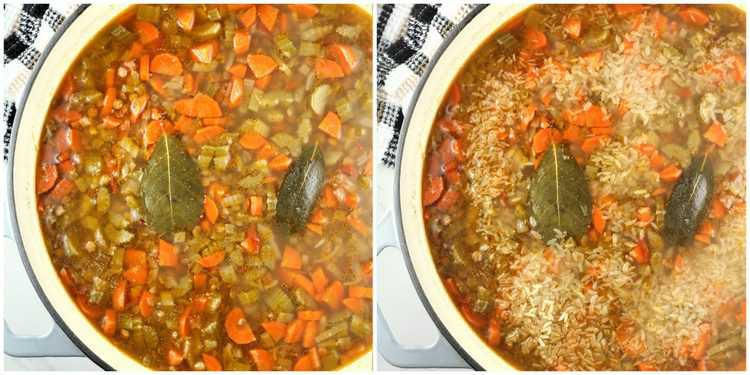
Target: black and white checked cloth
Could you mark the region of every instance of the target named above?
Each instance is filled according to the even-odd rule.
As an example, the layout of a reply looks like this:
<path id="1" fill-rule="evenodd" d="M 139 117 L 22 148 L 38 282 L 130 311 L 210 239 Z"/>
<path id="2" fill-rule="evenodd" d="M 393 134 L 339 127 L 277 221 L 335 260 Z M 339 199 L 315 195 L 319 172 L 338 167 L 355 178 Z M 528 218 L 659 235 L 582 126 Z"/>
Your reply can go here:
<path id="1" fill-rule="evenodd" d="M 404 111 L 411 101 L 413 93 L 425 69 L 440 45 L 454 27 L 477 5 L 446 3 L 444 4 L 395 4 L 377 5 L 377 127 L 375 143 L 376 155 L 380 155 L 381 164 L 391 169 L 394 165 L 401 127 L 404 119 Z"/>
<path id="2" fill-rule="evenodd" d="M 71 4 L 37 4 L 3 3 L 4 62 L 2 74 L 3 96 L 3 123 L 5 127 L 3 138 L 4 145 L 3 158 L 7 162 L 13 122 L 16 114 L 17 104 L 32 70 L 38 61 L 42 52 L 54 34 L 63 23 L 66 17 L 73 13 L 78 6 Z"/>

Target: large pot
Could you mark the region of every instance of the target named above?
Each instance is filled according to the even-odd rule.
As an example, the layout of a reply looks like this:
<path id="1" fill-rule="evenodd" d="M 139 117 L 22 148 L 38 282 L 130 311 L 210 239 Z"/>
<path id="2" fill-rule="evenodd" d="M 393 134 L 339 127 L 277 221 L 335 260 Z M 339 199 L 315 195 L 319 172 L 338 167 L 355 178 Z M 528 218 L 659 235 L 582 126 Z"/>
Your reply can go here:
<path id="1" fill-rule="evenodd" d="M 79 53 L 101 30 L 129 9 L 130 5 L 108 5 L 83 6 L 67 19 L 45 50 L 30 78 L 17 112 L 10 148 L 8 175 L 10 183 L 8 205 L 12 232 L 28 274 L 37 293 L 57 325 L 49 335 L 44 337 L 17 337 L 5 327 L 5 348 L 7 353 L 18 356 L 72 356 L 81 355 L 78 349 L 104 369 L 143 371 L 148 369 L 112 344 L 87 319 L 80 311 L 61 283 L 54 268 L 45 243 L 37 210 L 37 199 L 35 191 L 36 169 L 41 134 L 46 115 L 57 89 L 69 68 L 77 58 Z M 372 368 L 372 356 L 371 351 L 343 369 L 348 370 L 366 371 Z M 361 6 L 371 15 L 372 9 L 368 6 Z"/>

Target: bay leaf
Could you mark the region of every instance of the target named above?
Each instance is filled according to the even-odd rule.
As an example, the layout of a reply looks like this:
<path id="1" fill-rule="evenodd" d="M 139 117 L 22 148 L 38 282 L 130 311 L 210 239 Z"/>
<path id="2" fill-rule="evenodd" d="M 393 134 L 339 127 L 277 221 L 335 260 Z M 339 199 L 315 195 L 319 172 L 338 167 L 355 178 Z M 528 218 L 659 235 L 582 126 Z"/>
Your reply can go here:
<path id="1" fill-rule="evenodd" d="M 317 144 L 313 146 L 305 146 L 300 154 L 293 162 L 282 183 L 278 196 L 276 216 L 277 222 L 288 226 L 291 232 L 295 232 L 305 227 L 325 180 L 325 168 L 323 156 Z"/>
<path id="2" fill-rule="evenodd" d="M 581 236 L 587 229 L 591 221 L 592 201 L 586 177 L 574 158 L 568 153 L 564 145 L 552 144 L 544 155 L 542 160 L 531 181 L 529 200 L 530 200 L 531 215 L 536 222 L 535 230 L 540 233 L 545 241 L 555 238 L 555 230 L 559 230 L 577 238 Z"/>
<path id="3" fill-rule="evenodd" d="M 691 163 L 683 172 L 677 181 L 667 202 L 665 216 L 664 236 L 667 242 L 672 245 L 682 245 L 693 238 L 698 227 L 704 219 L 711 201 L 713 192 L 713 167 L 707 154 L 693 157 Z"/>
<path id="4" fill-rule="evenodd" d="M 142 195 L 144 204 L 146 224 L 154 230 L 161 233 L 166 233 L 190 229 L 197 224 L 203 210 L 203 201 L 204 191 L 200 178 L 200 172 L 196 163 L 186 152 L 184 146 L 180 140 L 173 136 L 163 134 L 155 143 L 153 152 L 147 164 L 142 180 Z"/>

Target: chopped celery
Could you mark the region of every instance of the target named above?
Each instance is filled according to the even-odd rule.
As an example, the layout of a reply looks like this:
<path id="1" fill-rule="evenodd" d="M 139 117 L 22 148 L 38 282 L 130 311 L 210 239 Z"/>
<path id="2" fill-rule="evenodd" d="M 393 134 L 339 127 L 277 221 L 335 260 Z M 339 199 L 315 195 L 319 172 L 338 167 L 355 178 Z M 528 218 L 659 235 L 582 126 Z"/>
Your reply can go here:
<path id="1" fill-rule="evenodd" d="M 267 306 L 275 313 L 279 313 L 283 312 L 290 313 L 294 311 L 294 305 L 292 301 L 288 295 L 279 287 L 274 287 L 267 291 L 264 296 L 264 301 Z"/>
<path id="2" fill-rule="evenodd" d="M 293 57 L 297 50 L 293 43 L 286 34 L 280 33 L 274 37 L 274 41 L 282 56 L 289 58 Z"/>
<path id="3" fill-rule="evenodd" d="M 136 17 L 138 20 L 150 22 L 154 24 L 158 24 L 160 20 L 161 16 L 161 11 L 159 5 L 138 5 L 137 10 Z"/>
<path id="4" fill-rule="evenodd" d="M 217 37 L 222 30 L 222 26 L 220 22 L 206 22 L 197 26 L 192 30 L 191 35 L 198 41 L 203 41 L 211 39 Z"/>
<path id="5" fill-rule="evenodd" d="M 310 57 L 319 56 L 321 53 L 321 49 L 320 44 L 306 41 L 301 41 L 299 49 L 299 56 Z"/>

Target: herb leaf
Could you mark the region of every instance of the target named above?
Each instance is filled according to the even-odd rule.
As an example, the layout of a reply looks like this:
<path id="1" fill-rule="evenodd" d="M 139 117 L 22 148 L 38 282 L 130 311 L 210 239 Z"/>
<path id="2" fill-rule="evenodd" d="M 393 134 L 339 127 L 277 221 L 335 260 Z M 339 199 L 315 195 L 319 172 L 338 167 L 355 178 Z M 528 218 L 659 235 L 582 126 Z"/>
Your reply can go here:
<path id="1" fill-rule="evenodd" d="M 543 237 L 547 241 L 555 237 L 555 228 L 575 237 L 581 236 L 586 230 L 591 220 L 591 214 L 592 200 L 587 180 L 582 170 L 573 157 L 569 155 L 563 145 L 552 144 L 545 154 L 531 182 L 530 191 L 530 202 L 531 214 L 536 222 L 536 229 Z"/>
<path id="2" fill-rule="evenodd" d="M 705 217 L 713 192 L 713 168 L 707 154 L 694 157 L 689 166 L 682 174 L 676 183 L 666 205 L 664 235 L 668 243 L 674 245 L 680 245 L 693 238 L 698 227 Z"/>
<path id="3" fill-rule="evenodd" d="M 318 145 L 311 146 L 306 146 L 300 155 L 292 164 L 282 183 L 278 198 L 276 218 L 278 222 L 289 226 L 292 233 L 304 228 L 306 224 L 321 190 L 325 177 L 324 160 Z"/>
<path id="4" fill-rule="evenodd" d="M 196 224 L 202 213 L 202 202 L 204 191 L 200 179 L 200 174 L 197 164 L 186 152 L 181 142 L 175 137 L 163 134 L 156 143 L 152 154 L 147 164 L 142 181 L 142 194 L 144 202 L 146 223 L 157 232 L 164 233 L 190 228 Z"/>

